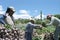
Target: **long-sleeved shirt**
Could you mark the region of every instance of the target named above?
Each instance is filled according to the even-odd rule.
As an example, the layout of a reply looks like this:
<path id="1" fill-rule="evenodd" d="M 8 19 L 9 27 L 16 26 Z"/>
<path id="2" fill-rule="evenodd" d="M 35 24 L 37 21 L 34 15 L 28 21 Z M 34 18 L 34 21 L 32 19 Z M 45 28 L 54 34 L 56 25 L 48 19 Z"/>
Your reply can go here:
<path id="1" fill-rule="evenodd" d="M 6 19 L 6 23 L 10 25 L 14 25 L 13 18 L 13 16 L 9 16 L 7 12 L 6 16 L 5 21 Z"/>
<path id="2" fill-rule="evenodd" d="M 14 26 L 14 23 L 13 16 L 9 16 L 8 13 L 6 15 L 2 15 L 4 14 L 0 15 L 0 24 L 4 24 L 2 25 L 8 24 L 12 26 Z"/>
<path id="3" fill-rule="evenodd" d="M 53 16 L 52 15 L 50 23 L 45 25 L 52 25 L 53 23 L 54 26 L 58 26 L 60 24 L 60 20 L 57 18 Z"/>
<path id="4" fill-rule="evenodd" d="M 30 22 L 29 22 L 26 27 L 26 32 L 32 33 L 33 32 L 33 28 L 40 28 L 40 26 L 33 24 Z"/>

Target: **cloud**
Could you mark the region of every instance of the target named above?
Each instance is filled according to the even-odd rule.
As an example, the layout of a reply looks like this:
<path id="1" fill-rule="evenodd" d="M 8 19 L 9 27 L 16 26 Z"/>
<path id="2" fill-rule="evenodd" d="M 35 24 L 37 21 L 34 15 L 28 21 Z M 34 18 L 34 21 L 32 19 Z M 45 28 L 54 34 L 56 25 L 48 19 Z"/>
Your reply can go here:
<path id="1" fill-rule="evenodd" d="M 40 15 L 39 15 L 34 18 L 36 19 L 41 19 Z M 42 19 L 47 18 L 45 17 L 47 16 L 42 14 Z"/>
<path id="2" fill-rule="evenodd" d="M 33 19 L 31 17 L 33 16 L 30 16 L 28 11 L 26 10 L 19 10 L 19 14 L 15 14 L 13 15 L 15 19 L 21 18 L 24 19 Z M 36 16 L 33 18 L 37 19 L 41 19 L 40 15 Z M 43 19 L 47 16 L 44 15 L 42 15 L 42 19 Z M 33 10 L 36 12 L 38 12 L 38 10 Z"/>
<path id="3" fill-rule="evenodd" d="M 4 11 L 0 11 L 0 14 L 4 14 L 6 12 Z"/>
<path id="4" fill-rule="evenodd" d="M 1 4 L 0 6 L 0 14 L 4 14 L 6 12 L 2 10 L 4 9 L 3 8 Z"/>
<path id="5" fill-rule="evenodd" d="M 19 10 L 19 13 L 22 14 L 27 14 L 30 13 L 26 10 Z"/>
<path id="6" fill-rule="evenodd" d="M 15 14 L 13 15 L 15 19 L 21 18 L 24 19 L 30 19 L 32 17 L 28 14 L 30 13 L 26 10 L 19 10 L 19 13 L 21 14 Z"/>
<path id="7" fill-rule="evenodd" d="M 29 12 L 28 10 L 19 10 L 18 14 L 19 13 L 18 15 L 17 12 L 13 15 L 15 19 L 21 18 L 24 19 L 31 19 L 31 15 L 30 17 Z M 0 6 L 0 14 L 4 14 L 6 12 L 2 10 L 4 9 L 3 8 L 1 4 Z M 40 15 L 39 15 L 34 18 L 38 19 L 41 19 Z M 45 15 L 42 15 L 42 18 L 45 18 Z M 34 10 L 34 12 L 38 12 L 38 10 Z"/>
<path id="8" fill-rule="evenodd" d="M 21 18 L 24 19 L 30 19 L 32 17 L 29 15 L 19 15 L 15 14 L 13 15 L 15 19 Z"/>

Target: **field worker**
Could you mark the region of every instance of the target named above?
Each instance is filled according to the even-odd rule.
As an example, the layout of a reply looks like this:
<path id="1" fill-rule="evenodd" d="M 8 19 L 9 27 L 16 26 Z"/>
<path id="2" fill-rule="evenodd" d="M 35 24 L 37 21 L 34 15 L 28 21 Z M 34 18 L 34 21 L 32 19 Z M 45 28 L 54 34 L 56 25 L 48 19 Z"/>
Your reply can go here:
<path id="1" fill-rule="evenodd" d="M 32 40 L 33 30 L 33 28 L 40 28 L 41 30 L 42 26 L 35 25 L 34 23 L 35 21 L 34 20 L 30 20 L 26 27 L 25 34 L 25 39 L 28 40 Z"/>
<path id="2" fill-rule="evenodd" d="M 14 20 L 13 15 L 15 11 L 16 10 L 12 7 L 8 7 L 6 12 L 4 16 L 0 18 L 0 24 L 6 25 L 7 24 L 11 25 L 13 29 L 14 24 Z"/>
<path id="3" fill-rule="evenodd" d="M 5 12 L 6 18 L 6 23 L 12 26 L 13 29 L 14 24 L 14 20 L 13 15 L 15 11 L 14 7 L 8 7 L 6 13 Z"/>
<path id="4" fill-rule="evenodd" d="M 51 24 L 57 27 L 56 28 L 56 29 L 54 33 L 54 40 L 59 40 L 58 35 L 59 37 L 60 31 L 60 20 L 57 18 L 51 15 L 49 15 L 48 14 L 47 19 L 50 20 L 50 23 L 45 25 L 51 25 Z"/>

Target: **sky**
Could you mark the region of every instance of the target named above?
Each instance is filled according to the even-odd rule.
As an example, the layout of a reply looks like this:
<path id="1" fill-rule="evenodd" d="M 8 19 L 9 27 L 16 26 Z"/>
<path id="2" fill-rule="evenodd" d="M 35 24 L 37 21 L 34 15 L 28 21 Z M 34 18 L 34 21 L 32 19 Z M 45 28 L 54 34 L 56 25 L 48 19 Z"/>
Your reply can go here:
<path id="1" fill-rule="evenodd" d="M 15 11 L 14 16 L 17 20 L 17 18 L 30 18 L 31 16 L 36 18 L 40 18 L 40 15 L 39 17 L 41 10 L 44 18 L 46 16 L 44 15 L 53 14 L 60 14 L 60 0 L 0 0 L 0 14 L 4 14 L 7 8 L 7 7 L 11 6 L 15 8 L 16 12 Z"/>

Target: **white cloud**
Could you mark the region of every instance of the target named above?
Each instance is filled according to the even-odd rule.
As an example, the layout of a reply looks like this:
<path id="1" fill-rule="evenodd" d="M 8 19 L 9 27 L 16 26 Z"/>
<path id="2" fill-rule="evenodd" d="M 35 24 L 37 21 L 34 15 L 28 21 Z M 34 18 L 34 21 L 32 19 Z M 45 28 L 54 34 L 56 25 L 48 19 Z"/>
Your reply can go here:
<path id="1" fill-rule="evenodd" d="M 1 4 L 0 6 L 0 14 L 4 14 L 6 12 L 2 10 L 4 9 L 3 8 Z"/>
<path id="2" fill-rule="evenodd" d="M 0 14 L 4 14 L 6 12 L 4 11 L 0 11 Z"/>
<path id="3" fill-rule="evenodd" d="M 15 14 L 13 15 L 15 19 L 21 18 L 24 19 L 30 19 L 32 17 L 29 15 L 19 15 Z"/>
<path id="4" fill-rule="evenodd" d="M 19 10 L 19 13 L 21 14 L 16 14 L 12 15 L 16 18 L 15 19 L 21 18 L 24 19 L 32 19 L 31 16 L 30 16 L 28 11 L 26 10 Z M 40 15 L 36 16 L 33 18 L 37 19 L 41 19 Z M 44 15 L 42 15 L 42 19 L 43 19 L 47 16 Z M 37 12 L 37 10 L 34 11 Z"/>
<path id="5" fill-rule="evenodd" d="M 19 10 L 19 13 L 22 14 L 28 14 L 28 11 L 26 10 Z"/>
<path id="6" fill-rule="evenodd" d="M 36 19 L 41 19 L 40 15 L 39 15 L 34 18 Z M 42 15 L 42 19 L 46 18 L 46 15 Z"/>
<path id="7" fill-rule="evenodd" d="M 15 19 L 21 18 L 24 19 L 30 19 L 32 17 L 27 13 L 30 13 L 26 10 L 19 10 L 19 13 L 21 14 L 15 14 L 13 15 Z"/>

